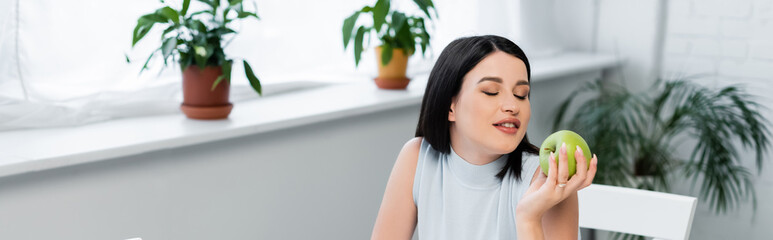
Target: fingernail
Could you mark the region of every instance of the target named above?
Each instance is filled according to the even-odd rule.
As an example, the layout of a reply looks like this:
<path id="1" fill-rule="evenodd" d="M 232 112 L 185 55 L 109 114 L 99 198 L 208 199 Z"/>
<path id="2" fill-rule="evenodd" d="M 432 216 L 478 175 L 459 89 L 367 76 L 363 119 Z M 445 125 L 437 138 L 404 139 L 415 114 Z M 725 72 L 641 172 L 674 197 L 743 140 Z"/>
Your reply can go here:
<path id="1" fill-rule="evenodd" d="M 554 159 L 554 152 L 551 151 L 550 154 L 550 158 L 551 160 Z"/>
<path id="2" fill-rule="evenodd" d="M 576 152 L 578 152 L 582 153 L 582 151 L 580 147 L 578 146 L 580 145 L 576 145 Z"/>
<path id="3" fill-rule="evenodd" d="M 563 144 L 562 142 L 561 153 L 566 154 L 566 143 L 564 142 Z"/>

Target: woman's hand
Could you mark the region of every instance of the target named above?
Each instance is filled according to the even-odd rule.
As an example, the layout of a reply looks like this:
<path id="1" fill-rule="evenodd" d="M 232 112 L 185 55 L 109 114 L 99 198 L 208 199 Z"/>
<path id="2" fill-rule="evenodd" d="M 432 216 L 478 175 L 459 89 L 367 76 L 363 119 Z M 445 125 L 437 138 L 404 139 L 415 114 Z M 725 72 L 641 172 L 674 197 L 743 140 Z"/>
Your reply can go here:
<path id="1" fill-rule="evenodd" d="M 597 159 L 595 155 L 591 160 L 589 168 L 587 165 L 587 161 L 582 151 L 578 148 L 574 151 L 577 169 L 576 174 L 569 179 L 568 162 L 566 144 L 564 143 L 559 151 L 559 160 L 557 164 L 552 152 L 549 158 L 549 168 L 547 177 L 540 170 L 538 176 L 532 182 L 529 188 L 516 207 L 516 218 L 518 229 L 519 239 L 522 233 L 530 237 L 525 237 L 525 239 L 537 239 L 541 238 L 534 235 L 525 233 L 531 232 L 540 236 L 542 235 L 541 222 L 542 217 L 546 211 L 578 191 L 590 185 L 595 177 L 597 166 Z M 540 229 L 522 229 L 533 227 Z"/>

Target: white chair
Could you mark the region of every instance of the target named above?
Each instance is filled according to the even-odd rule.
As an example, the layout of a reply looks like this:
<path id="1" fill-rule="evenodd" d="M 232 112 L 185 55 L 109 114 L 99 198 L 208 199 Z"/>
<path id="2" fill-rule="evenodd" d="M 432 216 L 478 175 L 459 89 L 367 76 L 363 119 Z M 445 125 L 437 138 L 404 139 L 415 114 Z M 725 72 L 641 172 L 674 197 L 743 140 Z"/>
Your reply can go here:
<path id="1" fill-rule="evenodd" d="M 592 185 L 578 192 L 579 204 L 579 227 L 641 235 L 661 239 L 688 239 L 697 202 L 697 198 L 673 194 L 596 184 Z"/>

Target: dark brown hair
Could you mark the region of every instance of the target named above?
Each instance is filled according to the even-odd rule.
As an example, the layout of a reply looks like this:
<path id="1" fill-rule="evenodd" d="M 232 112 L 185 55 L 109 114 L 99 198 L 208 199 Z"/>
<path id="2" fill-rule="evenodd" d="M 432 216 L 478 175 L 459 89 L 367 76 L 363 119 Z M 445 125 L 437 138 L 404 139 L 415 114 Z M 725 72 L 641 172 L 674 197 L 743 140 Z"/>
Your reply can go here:
<path id="1" fill-rule="evenodd" d="M 430 74 L 423 98 L 418 125 L 415 136 L 422 137 L 436 150 L 446 154 L 450 154 L 450 123 L 448 119 L 448 111 L 452 103 L 452 99 L 459 93 L 465 75 L 484 58 L 495 51 L 501 51 L 511 55 L 523 61 L 526 67 L 528 80 L 530 81 L 530 65 L 525 53 L 515 43 L 505 38 L 491 35 L 460 38 L 455 40 L 445 47 L 434 66 Z M 521 178 L 523 152 L 538 154 L 538 148 L 530 143 L 526 135 L 513 152 L 508 155 L 507 163 L 496 176 L 502 179 L 509 170 L 517 180 Z"/>

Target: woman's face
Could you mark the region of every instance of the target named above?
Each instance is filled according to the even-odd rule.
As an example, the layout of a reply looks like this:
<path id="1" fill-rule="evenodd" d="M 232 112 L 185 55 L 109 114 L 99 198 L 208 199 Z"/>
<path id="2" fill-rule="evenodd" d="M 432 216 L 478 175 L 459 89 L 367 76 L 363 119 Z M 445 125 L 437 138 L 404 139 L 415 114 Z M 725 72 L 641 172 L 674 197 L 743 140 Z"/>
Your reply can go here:
<path id="1" fill-rule="evenodd" d="M 486 154 L 506 154 L 514 151 L 525 136 L 530 117 L 530 104 L 528 96 L 530 89 L 526 67 L 523 61 L 502 51 L 496 51 L 487 56 L 464 76 L 462 86 L 457 96 L 453 98 L 448 120 L 452 123 L 450 128 L 452 140 L 460 141 L 465 146 L 472 146 Z"/>

